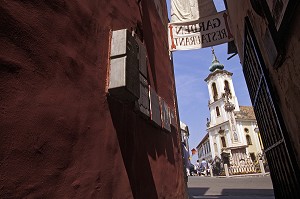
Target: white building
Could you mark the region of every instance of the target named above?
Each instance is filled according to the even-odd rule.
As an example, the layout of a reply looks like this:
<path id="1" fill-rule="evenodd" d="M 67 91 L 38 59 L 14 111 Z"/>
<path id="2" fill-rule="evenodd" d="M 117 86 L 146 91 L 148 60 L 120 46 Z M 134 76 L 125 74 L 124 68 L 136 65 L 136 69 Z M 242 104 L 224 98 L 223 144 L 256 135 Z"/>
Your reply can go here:
<path id="1" fill-rule="evenodd" d="M 189 140 L 188 142 L 189 136 L 189 130 L 187 125 L 181 121 L 180 122 L 180 126 L 181 136 L 181 140 L 185 145 L 188 151 L 189 151 Z"/>
<path id="2" fill-rule="evenodd" d="M 254 130 L 256 127 L 256 121 L 252 106 L 239 106 L 238 100 L 236 96 L 232 79 L 233 73 L 224 70 L 224 66 L 218 62 L 213 50 L 213 59 L 212 64 L 209 69 L 211 72 L 205 80 L 207 84 L 209 93 L 209 100 L 208 107 L 210 111 L 210 118 L 207 123 L 208 140 L 210 145 L 210 152 L 213 159 L 217 156 L 222 159 L 223 162 L 228 164 L 237 166 L 244 163 L 252 164 L 252 162 L 256 160 L 257 156 L 262 153 L 262 146 L 259 133 Z"/>
<path id="3" fill-rule="evenodd" d="M 198 154 L 198 158 L 201 162 L 202 159 L 204 159 L 209 162 L 213 161 L 212 160 L 211 148 L 210 146 L 209 135 L 208 132 L 200 142 L 197 147 Z"/>
<path id="4" fill-rule="evenodd" d="M 184 123 L 180 121 L 181 139 L 182 151 L 184 166 L 186 168 L 186 172 L 189 177 L 190 173 L 190 166 L 191 164 L 190 159 L 189 140 L 188 142 L 189 136 L 189 131 L 188 126 Z"/>

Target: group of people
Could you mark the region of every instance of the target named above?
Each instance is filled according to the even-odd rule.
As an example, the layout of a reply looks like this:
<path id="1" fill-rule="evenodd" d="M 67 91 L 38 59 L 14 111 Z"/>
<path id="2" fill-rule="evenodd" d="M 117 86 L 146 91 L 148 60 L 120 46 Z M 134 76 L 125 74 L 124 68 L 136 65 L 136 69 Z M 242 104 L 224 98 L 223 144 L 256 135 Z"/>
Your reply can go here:
<path id="1" fill-rule="evenodd" d="M 203 158 L 201 162 L 198 160 L 197 159 L 196 167 L 197 175 L 201 176 L 202 175 L 206 176 L 210 175 L 210 167 L 208 162 Z"/>
<path id="2" fill-rule="evenodd" d="M 186 172 L 187 176 L 192 176 L 196 175 L 200 176 L 202 175 L 207 176 L 211 174 L 210 168 L 210 164 L 203 158 L 201 162 L 198 159 L 196 165 L 191 164 L 189 157 L 189 152 L 187 148 L 185 143 L 183 141 L 182 143 L 182 147 L 183 155 L 184 165 L 186 169 Z"/>
<path id="3" fill-rule="evenodd" d="M 187 164 L 186 171 L 187 176 L 207 176 L 211 175 L 211 164 L 204 159 L 200 162 L 201 161 L 197 160 L 197 163 L 194 165 L 190 163 L 191 164 Z"/>

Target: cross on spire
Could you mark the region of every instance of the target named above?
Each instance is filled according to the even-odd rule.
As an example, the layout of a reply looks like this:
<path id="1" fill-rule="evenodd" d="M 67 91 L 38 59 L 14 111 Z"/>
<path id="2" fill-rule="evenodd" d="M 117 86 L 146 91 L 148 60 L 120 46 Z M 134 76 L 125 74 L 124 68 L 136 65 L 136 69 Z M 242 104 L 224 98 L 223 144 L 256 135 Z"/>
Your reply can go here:
<path id="1" fill-rule="evenodd" d="M 212 53 L 213 57 L 212 64 L 209 69 L 212 73 L 213 72 L 217 69 L 222 70 L 224 67 L 218 60 L 215 54 L 214 49 L 215 48 L 211 47 L 212 49 Z"/>
<path id="2" fill-rule="evenodd" d="M 214 51 L 214 49 L 215 48 L 211 47 L 213 56 L 213 63 L 215 60 L 218 61 Z"/>

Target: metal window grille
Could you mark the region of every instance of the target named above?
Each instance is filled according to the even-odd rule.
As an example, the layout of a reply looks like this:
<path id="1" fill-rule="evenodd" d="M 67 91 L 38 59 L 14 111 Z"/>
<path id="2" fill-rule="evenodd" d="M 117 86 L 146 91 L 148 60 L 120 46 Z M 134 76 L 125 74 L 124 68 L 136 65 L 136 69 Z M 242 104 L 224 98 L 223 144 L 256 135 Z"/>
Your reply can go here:
<path id="1" fill-rule="evenodd" d="M 245 23 L 244 54 L 243 70 L 250 96 L 254 109 L 264 146 L 266 155 L 270 168 L 271 176 L 273 183 L 274 190 L 276 198 L 299 198 L 299 193 L 300 181 L 299 174 L 299 168 L 296 162 L 294 153 L 291 147 L 287 133 L 279 111 L 273 99 L 271 88 L 268 78 L 265 74 L 266 69 L 250 22 L 248 18 L 246 18 Z"/>

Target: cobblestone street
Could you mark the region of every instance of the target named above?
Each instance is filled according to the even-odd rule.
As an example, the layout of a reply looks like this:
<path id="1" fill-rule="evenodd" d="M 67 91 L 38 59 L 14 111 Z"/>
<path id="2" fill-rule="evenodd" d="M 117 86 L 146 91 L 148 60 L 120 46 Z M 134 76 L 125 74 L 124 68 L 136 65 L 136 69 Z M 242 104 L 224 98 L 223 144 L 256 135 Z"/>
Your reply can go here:
<path id="1" fill-rule="evenodd" d="M 247 199 L 275 199 L 274 195 L 273 188 L 270 176 L 257 176 L 224 178 L 218 177 L 206 177 L 192 176 L 194 177 L 189 177 L 188 182 L 188 190 L 190 199 L 203 199 L 201 198 L 210 199 L 242 199 L 240 198 Z"/>

